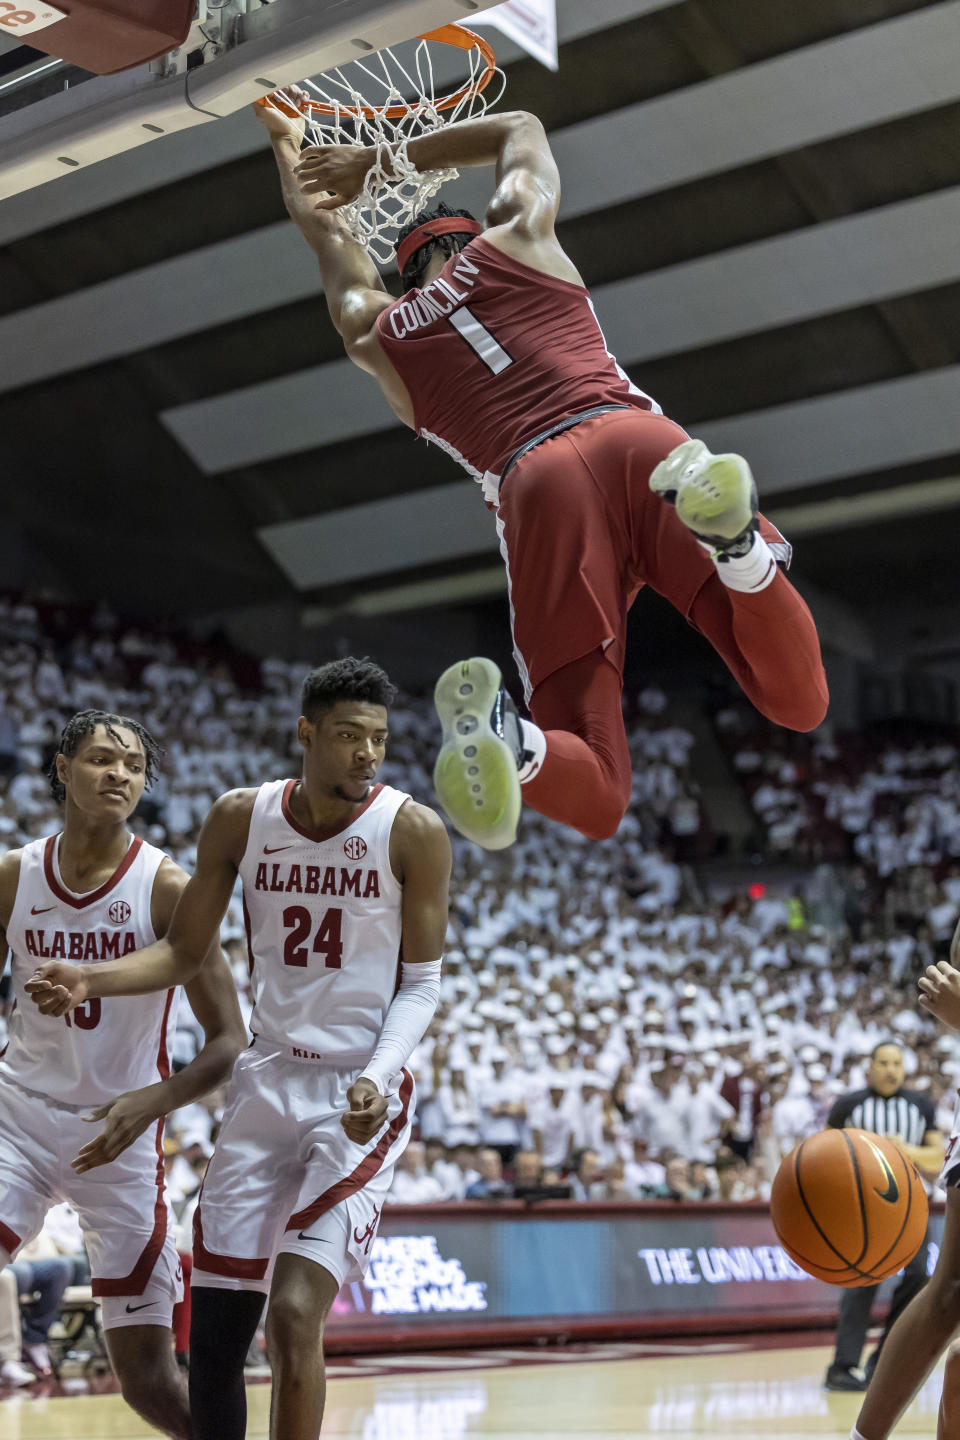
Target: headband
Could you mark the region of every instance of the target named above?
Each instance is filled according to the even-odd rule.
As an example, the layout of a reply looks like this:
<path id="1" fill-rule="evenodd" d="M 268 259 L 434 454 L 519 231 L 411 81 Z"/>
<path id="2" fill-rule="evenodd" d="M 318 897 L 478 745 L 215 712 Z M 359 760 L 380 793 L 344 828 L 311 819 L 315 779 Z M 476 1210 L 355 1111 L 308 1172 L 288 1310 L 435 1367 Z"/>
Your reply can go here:
<path id="1" fill-rule="evenodd" d="M 424 222 L 403 239 L 397 249 L 397 266 L 401 273 L 412 255 L 430 240 L 445 234 L 455 233 L 477 235 L 482 233 L 483 227 L 480 223 L 471 217 L 451 216 Z"/>

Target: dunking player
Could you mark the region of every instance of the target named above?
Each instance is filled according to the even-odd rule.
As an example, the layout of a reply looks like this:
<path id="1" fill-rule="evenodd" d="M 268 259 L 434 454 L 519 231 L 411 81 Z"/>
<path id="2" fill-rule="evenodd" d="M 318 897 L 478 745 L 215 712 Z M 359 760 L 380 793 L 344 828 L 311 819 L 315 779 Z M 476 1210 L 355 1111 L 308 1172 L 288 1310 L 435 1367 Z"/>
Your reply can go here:
<path id="1" fill-rule="evenodd" d="M 193 1061 L 176 1075 L 169 1074 L 169 1043 L 175 1024 L 175 990 L 135 999 L 89 999 L 72 1013 L 55 1019 L 24 1000 L 25 983 L 44 957 L 99 960 L 104 969 L 165 933 L 187 877 L 163 852 L 133 836 L 126 826 L 157 766 L 159 748 L 139 722 L 94 709 L 76 714 L 64 728 L 50 774 L 54 798 L 64 803 L 64 830 L 0 857 L 0 962 L 10 950 L 15 1001 L 8 1044 L 0 1059 L 0 1266 L 40 1231 L 47 1208 L 65 1199 L 78 1211 L 91 1266 L 93 1294 L 100 1297 L 108 1353 L 126 1400 L 148 1423 L 181 1440 L 191 1435 L 185 1380 L 173 1361 L 171 1311 L 183 1290 L 163 1192 L 162 1135 L 164 1114 L 197 1099 L 226 1080 L 246 1037 L 230 972 L 216 944 L 187 994 L 205 1033 L 205 1045 Z M 105 1122 L 101 1133 L 91 1136 L 90 1120 Z"/>
<path id="2" fill-rule="evenodd" d="M 938 1184 L 946 1190 L 946 1213 L 939 1255 L 933 1276 L 899 1316 L 886 1339 L 850 1440 L 886 1440 L 942 1353 L 960 1329 L 960 1097 Z M 951 959 L 928 967 L 919 981 L 919 1005 L 951 1028 L 960 1032 L 960 923 L 951 944 Z M 960 1345 L 955 1339 L 948 1352 L 936 1440 L 955 1440 L 960 1433 Z"/>
<path id="3" fill-rule="evenodd" d="M 197 972 L 241 876 L 255 988 L 254 1043 L 237 1061 L 228 1107 L 195 1219 L 190 1390 L 195 1440 L 243 1440 L 246 1416 L 242 1365 L 268 1293 L 267 1340 L 274 1381 L 270 1433 L 274 1440 L 316 1440 L 324 1403 L 323 1323 L 341 1284 L 365 1271 L 394 1164 L 409 1140 L 414 1098 L 413 1078 L 403 1067 L 433 1016 L 439 996 L 440 958 L 446 927 L 450 848 L 440 817 L 396 789 L 374 783 L 387 740 L 387 707 L 395 694 L 384 672 L 370 662 L 347 659 L 311 671 L 305 680 L 298 738 L 304 752 L 303 778 L 230 792 L 216 802 L 200 834 L 197 865 L 165 941 L 106 966 L 45 965 L 31 987 L 42 1009 L 55 1012 L 95 996 L 163 989 Z"/>
<path id="4" fill-rule="evenodd" d="M 406 294 L 396 302 L 386 292 L 375 267 L 333 210 L 357 196 L 375 151 L 350 144 L 299 150 L 302 127 L 267 106 L 256 112 L 271 133 L 287 208 L 317 255 L 331 314 L 351 360 L 374 376 L 399 419 L 452 454 L 480 484 L 496 518 L 509 581 L 516 658 L 534 723 L 517 720 L 493 662 L 473 659 L 449 668 L 436 687 L 444 740 L 435 771 L 438 796 L 457 828 L 482 845 L 497 849 L 513 840 L 522 798 L 534 808 L 597 839 L 614 833 L 631 795 L 631 768 L 620 708 L 627 611 L 644 583 L 661 593 L 710 640 L 755 705 L 775 722 L 802 731 L 821 723 L 828 694 L 813 620 L 775 561 L 789 558 L 789 547 L 758 511 L 750 468 L 739 455 L 714 456 L 663 415 L 653 400 L 632 384 L 607 350 L 586 288 L 554 234 L 560 179 L 542 127 L 533 115 L 515 112 L 456 124 L 408 142 L 408 157 L 422 171 L 451 166 L 495 164 L 498 184 L 482 226 L 465 212 L 421 215 L 399 244 L 398 261 Z"/>

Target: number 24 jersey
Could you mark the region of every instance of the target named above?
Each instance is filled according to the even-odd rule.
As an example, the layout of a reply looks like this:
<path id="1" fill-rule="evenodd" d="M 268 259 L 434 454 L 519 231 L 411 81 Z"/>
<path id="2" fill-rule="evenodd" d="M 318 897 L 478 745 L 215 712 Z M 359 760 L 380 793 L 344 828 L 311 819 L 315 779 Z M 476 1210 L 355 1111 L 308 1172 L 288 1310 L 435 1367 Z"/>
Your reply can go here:
<path id="1" fill-rule="evenodd" d="M 366 1063 L 372 1053 L 397 984 L 402 924 L 402 888 L 390 868 L 389 847 L 393 821 L 409 796 L 391 787 L 376 784 L 363 807 L 344 828 L 335 832 L 311 832 L 298 824 L 288 805 L 296 781 L 280 780 L 263 784 L 256 795 L 246 848 L 239 867 L 255 1004 L 250 1024 L 255 1035 L 309 1058 L 327 1058 L 338 1064 Z"/>

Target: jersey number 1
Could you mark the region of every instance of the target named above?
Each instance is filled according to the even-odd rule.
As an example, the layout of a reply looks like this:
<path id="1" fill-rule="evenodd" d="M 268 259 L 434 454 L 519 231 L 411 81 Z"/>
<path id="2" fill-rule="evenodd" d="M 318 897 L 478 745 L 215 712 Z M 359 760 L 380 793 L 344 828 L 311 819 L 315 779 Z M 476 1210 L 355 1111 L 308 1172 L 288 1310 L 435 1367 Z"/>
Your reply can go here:
<path id="1" fill-rule="evenodd" d="M 499 374 L 513 363 L 513 358 L 500 344 L 489 330 L 481 323 L 467 306 L 461 306 L 449 315 L 449 322 L 456 330 L 493 374 Z"/>
<path id="2" fill-rule="evenodd" d="M 312 926 L 311 913 L 304 906 L 290 906 L 285 909 L 282 916 L 285 929 L 289 932 L 285 937 L 283 954 L 285 964 L 297 967 L 307 967 L 309 956 L 305 942 L 309 937 Z M 340 969 L 343 949 L 342 936 L 342 909 L 332 908 L 327 910 L 321 920 L 311 946 L 314 953 L 323 955 L 325 968 Z"/>

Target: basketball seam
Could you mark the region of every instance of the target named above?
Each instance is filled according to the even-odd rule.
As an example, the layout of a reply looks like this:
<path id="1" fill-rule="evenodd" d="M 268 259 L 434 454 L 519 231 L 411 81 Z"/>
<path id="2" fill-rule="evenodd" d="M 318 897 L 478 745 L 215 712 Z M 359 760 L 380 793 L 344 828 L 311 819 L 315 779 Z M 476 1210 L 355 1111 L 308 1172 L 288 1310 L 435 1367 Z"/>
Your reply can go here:
<path id="1" fill-rule="evenodd" d="M 856 1260 L 851 1266 L 859 1273 L 868 1275 L 872 1272 L 861 1269 L 861 1263 L 869 1249 L 869 1239 L 866 1209 L 859 1163 L 853 1144 L 844 1128 L 840 1132 L 847 1147 L 854 1172 L 860 1209 L 863 1242 L 861 1251 Z"/>

